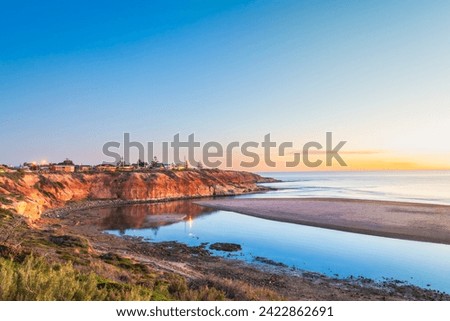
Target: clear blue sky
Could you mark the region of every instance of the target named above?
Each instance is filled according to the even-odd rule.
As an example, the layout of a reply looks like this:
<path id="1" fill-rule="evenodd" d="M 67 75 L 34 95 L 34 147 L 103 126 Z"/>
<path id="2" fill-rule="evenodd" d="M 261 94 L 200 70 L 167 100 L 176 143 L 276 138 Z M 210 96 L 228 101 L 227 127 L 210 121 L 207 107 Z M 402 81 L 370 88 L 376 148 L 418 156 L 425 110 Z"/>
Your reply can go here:
<path id="1" fill-rule="evenodd" d="M 214 140 L 225 143 L 235 140 L 260 140 L 269 131 L 275 140 L 303 143 L 309 140 L 323 140 L 326 131 L 333 131 L 336 139 L 349 141 L 346 147 L 351 154 L 387 153 L 393 157 L 411 155 L 418 161 L 450 157 L 450 148 L 447 141 L 450 134 L 450 1 L 279 1 L 0 1 L 0 163 L 13 164 L 35 160 L 59 161 L 68 156 L 78 163 L 97 163 L 104 160 L 101 150 L 104 143 L 112 140 L 121 141 L 123 132 L 130 132 L 132 138 L 141 142 L 170 140 L 176 132 L 185 137 L 192 132 L 203 142 Z"/>

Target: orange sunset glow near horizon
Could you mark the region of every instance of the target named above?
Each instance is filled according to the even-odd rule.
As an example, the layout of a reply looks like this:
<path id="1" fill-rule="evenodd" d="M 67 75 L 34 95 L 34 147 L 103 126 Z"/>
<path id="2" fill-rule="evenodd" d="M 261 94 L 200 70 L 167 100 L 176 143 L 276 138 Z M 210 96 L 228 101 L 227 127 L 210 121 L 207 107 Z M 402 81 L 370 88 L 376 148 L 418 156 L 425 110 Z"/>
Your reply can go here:
<path id="1" fill-rule="evenodd" d="M 261 164 L 254 168 L 246 168 L 238 166 L 233 166 L 232 169 L 239 170 L 245 170 L 266 172 L 275 171 L 283 172 L 308 171 L 418 171 L 441 170 L 450 170 L 450 166 L 449 161 L 450 155 L 400 155 L 384 151 L 380 151 L 373 155 L 368 155 L 364 153 L 360 155 L 356 152 L 352 153 L 343 153 L 342 157 L 348 166 L 342 166 L 333 161 L 333 166 L 325 166 L 325 164 L 312 168 L 308 167 L 303 164 L 296 167 L 286 167 L 285 162 L 292 160 L 289 158 L 273 158 L 277 163 L 277 167 L 271 167 Z M 311 160 L 322 159 L 312 155 L 310 158 Z M 237 164 L 239 159 L 237 156 L 236 162 Z M 222 166 L 221 169 L 228 169 Z"/>

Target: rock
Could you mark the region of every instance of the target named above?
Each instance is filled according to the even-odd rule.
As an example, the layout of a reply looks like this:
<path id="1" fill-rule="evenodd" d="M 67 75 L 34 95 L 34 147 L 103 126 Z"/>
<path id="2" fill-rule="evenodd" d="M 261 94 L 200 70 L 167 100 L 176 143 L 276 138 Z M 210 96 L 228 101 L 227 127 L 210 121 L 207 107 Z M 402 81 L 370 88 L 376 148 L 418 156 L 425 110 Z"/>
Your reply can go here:
<path id="1" fill-rule="evenodd" d="M 241 245 L 233 243 L 215 243 L 210 245 L 210 249 L 219 251 L 232 252 L 241 251 L 242 249 Z"/>
<path id="2" fill-rule="evenodd" d="M 287 265 L 283 263 L 274 261 L 270 259 L 263 257 L 257 256 L 256 258 L 255 256 L 255 261 L 266 264 L 276 266 L 283 267 L 287 267 Z"/>

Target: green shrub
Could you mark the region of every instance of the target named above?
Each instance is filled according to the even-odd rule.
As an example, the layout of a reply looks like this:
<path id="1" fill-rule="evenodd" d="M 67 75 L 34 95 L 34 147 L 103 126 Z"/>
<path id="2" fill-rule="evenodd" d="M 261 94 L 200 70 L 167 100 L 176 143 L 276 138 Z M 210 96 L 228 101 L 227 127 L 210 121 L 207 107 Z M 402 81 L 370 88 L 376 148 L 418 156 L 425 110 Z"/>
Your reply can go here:
<path id="1" fill-rule="evenodd" d="M 0 300 L 36 300 L 40 301 L 63 300 L 148 300 L 152 297 L 152 290 L 141 286 L 118 283 L 101 279 L 100 277 L 93 273 L 83 273 L 73 268 L 72 264 L 49 264 L 44 259 L 28 256 L 22 264 L 17 263 L 7 259 L 0 258 Z M 105 284 L 114 284 L 114 286 L 105 286 Z"/>
<path id="2" fill-rule="evenodd" d="M 5 218 L 9 217 L 9 218 L 13 216 L 13 214 L 10 210 L 2 208 L 0 208 L 0 218 Z"/>
<path id="3" fill-rule="evenodd" d="M 25 176 L 25 173 L 22 171 L 18 171 L 14 172 L 8 172 L 2 173 L 2 175 L 12 180 L 17 183 L 18 182 Z"/>
<path id="4" fill-rule="evenodd" d="M 100 256 L 100 257 L 103 261 L 107 263 L 121 268 L 126 270 L 144 273 L 144 274 L 149 272 L 146 266 L 142 264 L 132 262 L 129 258 L 124 258 L 114 253 L 107 253 Z"/>
<path id="5" fill-rule="evenodd" d="M 9 205 L 13 203 L 13 201 L 9 199 L 9 198 L 2 194 L 0 194 L 0 204 Z"/>
<path id="6" fill-rule="evenodd" d="M 50 235 L 49 240 L 53 243 L 60 246 L 65 247 L 73 247 L 86 248 L 86 250 L 89 246 L 89 242 L 84 238 L 78 236 L 70 235 Z"/>

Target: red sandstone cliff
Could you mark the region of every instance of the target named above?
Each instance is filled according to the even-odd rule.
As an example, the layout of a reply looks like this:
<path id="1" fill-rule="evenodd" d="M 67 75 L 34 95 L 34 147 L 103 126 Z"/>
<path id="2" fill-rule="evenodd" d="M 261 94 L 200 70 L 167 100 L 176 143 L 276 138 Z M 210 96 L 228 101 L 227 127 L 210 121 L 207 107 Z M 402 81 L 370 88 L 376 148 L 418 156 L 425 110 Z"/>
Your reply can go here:
<path id="1" fill-rule="evenodd" d="M 44 174 L 30 173 L 3 173 L 0 177 L 0 208 L 13 209 L 18 213 L 33 219 L 37 218 L 46 210 L 63 206 L 72 201 L 111 199 L 132 200 L 157 200 L 220 195 L 231 195 L 257 191 L 263 189 L 255 184 L 259 182 L 272 181 L 255 174 L 247 172 L 212 170 L 203 170 L 201 171 L 170 171 L 123 173 L 49 173 Z"/>

